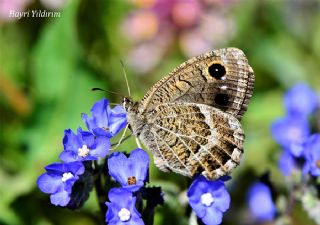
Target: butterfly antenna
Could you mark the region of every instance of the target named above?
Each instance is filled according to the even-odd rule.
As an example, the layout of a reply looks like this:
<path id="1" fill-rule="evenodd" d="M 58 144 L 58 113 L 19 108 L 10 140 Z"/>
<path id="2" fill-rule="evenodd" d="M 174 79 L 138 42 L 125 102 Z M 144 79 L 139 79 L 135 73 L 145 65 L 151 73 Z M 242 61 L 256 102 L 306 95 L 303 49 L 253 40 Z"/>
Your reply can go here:
<path id="1" fill-rule="evenodd" d="M 126 139 L 125 139 L 125 135 L 129 125 L 127 124 L 124 130 L 120 139 L 114 148 L 112 148 L 113 151 L 116 150 L 123 141 L 130 137 L 132 135 L 127 136 Z"/>
<path id="2" fill-rule="evenodd" d="M 106 90 L 99 88 L 93 88 L 90 90 L 95 91 L 102 91 L 113 94 L 120 96 L 123 98 L 126 96 L 122 95 L 119 93 L 107 90 Z"/>
<path id="3" fill-rule="evenodd" d="M 120 60 L 120 64 L 121 63 L 124 75 L 127 86 L 128 92 L 129 97 L 131 97 L 131 93 L 128 80 L 127 77 L 127 76 L 124 64 L 122 60 Z"/>

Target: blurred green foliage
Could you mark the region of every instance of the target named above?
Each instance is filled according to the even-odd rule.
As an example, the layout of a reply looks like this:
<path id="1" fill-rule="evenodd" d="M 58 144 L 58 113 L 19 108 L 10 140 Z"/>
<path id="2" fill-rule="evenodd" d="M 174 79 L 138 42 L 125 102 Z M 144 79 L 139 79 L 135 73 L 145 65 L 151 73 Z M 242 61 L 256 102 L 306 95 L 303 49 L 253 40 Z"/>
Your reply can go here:
<path id="1" fill-rule="evenodd" d="M 60 11 L 62 15 L 58 18 L 25 18 L 10 22 L 0 21 L 0 129 L 0 224 L 17 225 L 27 224 L 38 225 L 65 224 L 65 225 L 98 224 L 98 208 L 94 193 L 82 210 L 70 211 L 50 205 L 49 198 L 36 188 L 36 179 L 44 171 L 42 167 L 58 160 L 58 155 L 62 149 L 62 138 L 64 129 L 69 128 L 75 130 L 79 125 L 83 126 L 80 116 L 82 112 L 88 113 L 93 103 L 105 96 L 115 103 L 120 103 L 121 97 L 98 92 L 91 92 L 91 88 L 98 87 L 118 92 L 125 95 L 127 93 L 120 60 L 126 58 L 130 45 L 120 28 L 123 20 L 134 7 L 126 1 L 70 0 Z M 245 152 L 241 166 L 235 170 L 229 190 L 232 196 L 231 208 L 224 217 L 224 224 L 245 224 L 246 216 L 245 191 L 250 183 L 267 171 L 271 172 L 271 178 L 281 191 L 283 180 L 277 168 L 278 147 L 271 138 L 269 127 L 272 121 L 283 114 L 282 97 L 284 90 L 298 82 L 306 82 L 316 90 L 320 90 L 320 12 L 319 1 L 252 1 L 237 1 L 230 12 L 235 23 L 235 34 L 233 39 L 226 45 L 216 47 L 234 46 L 244 50 L 256 75 L 256 83 L 253 97 L 242 123 L 246 132 Z M 157 208 L 155 224 L 187 224 L 188 220 L 182 219 L 186 202 L 183 191 L 188 187 L 190 181 L 178 175 L 163 173 L 153 166 L 151 170 L 151 185 L 161 185 L 165 193 L 165 206 Z M 187 59 L 179 50 L 178 43 L 174 42 L 166 55 L 151 72 L 140 74 L 129 67 L 126 68 L 134 99 L 139 100 L 154 83 L 180 63 Z M 294 224 L 312 224 L 298 206 L 295 210 Z M 134 141 L 130 139 L 121 146 L 120 150 L 129 151 L 135 147 Z M 43 9 L 39 2 L 33 1 L 27 9 Z"/>

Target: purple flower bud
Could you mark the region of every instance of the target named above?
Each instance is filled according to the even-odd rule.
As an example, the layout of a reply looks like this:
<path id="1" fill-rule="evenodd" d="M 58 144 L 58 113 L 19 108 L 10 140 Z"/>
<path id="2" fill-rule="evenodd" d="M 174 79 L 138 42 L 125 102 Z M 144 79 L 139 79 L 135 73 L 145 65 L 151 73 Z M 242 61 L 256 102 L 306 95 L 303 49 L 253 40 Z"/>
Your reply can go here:
<path id="1" fill-rule="evenodd" d="M 249 190 L 248 195 L 248 203 L 251 214 L 257 221 L 261 222 L 272 221 L 275 216 L 276 212 L 276 208 L 274 202 L 272 201 L 271 192 L 268 186 L 260 182 L 257 182 L 252 185 Z"/>

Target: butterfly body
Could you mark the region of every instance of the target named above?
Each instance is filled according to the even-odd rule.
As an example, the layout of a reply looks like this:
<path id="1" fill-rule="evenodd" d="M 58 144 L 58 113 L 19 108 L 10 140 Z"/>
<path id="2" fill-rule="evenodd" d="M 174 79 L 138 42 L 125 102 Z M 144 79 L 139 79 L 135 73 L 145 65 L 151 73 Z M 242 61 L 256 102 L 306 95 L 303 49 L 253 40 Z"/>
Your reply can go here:
<path id="1" fill-rule="evenodd" d="M 254 76 L 245 56 L 241 50 L 234 48 L 228 48 L 214 51 L 191 59 L 181 65 L 158 82 L 151 88 L 140 102 L 134 102 L 129 99 L 124 99 L 124 107 L 127 112 L 127 119 L 131 130 L 153 154 L 155 163 L 162 171 L 172 171 L 190 177 L 201 173 L 209 179 L 216 179 L 221 176 L 227 174 L 240 163 L 240 157 L 243 151 L 244 132 L 239 121 L 245 111 L 253 89 Z"/>

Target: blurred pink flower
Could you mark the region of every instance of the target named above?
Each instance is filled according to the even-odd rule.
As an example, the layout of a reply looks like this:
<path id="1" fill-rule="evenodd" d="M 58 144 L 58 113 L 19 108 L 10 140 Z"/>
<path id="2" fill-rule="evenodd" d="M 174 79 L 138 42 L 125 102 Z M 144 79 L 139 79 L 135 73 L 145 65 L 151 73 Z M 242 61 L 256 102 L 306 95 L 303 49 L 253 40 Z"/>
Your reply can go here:
<path id="1" fill-rule="evenodd" d="M 19 19 L 18 17 L 10 16 L 15 12 L 23 12 L 25 8 L 29 2 L 29 0 L 0 0 L 0 20 L 7 21 L 13 21 Z M 11 14 L 9 13 L 12 12 Z"/>
<path id="2" fill-rule="evenodd" d="M 188 57 L 192 57 L 208 51 L 225 44 L 232 38 L 235 32 L 235 26 L 233 21 L 227 13 L 229 8 L 236 0 L 130 0 L 137 8 L 127 17 L 123 23 L 122 29 L 125 35 L 132 45 L 132 48 L 128 58 L 129 64 L 138 71 L 144 73 L 149 71 L 158 65 L 163 55 L 171 49 L 173 43 L 177 43 L 180 48 L 182 53 Z"/>
<path id="3" fill-rule="evenodd" d="M 45 7 L 49 9 L 54 9 L 52 10 L 59 9 L 60 9 L 65 6 L 65 4 L 69 1 L 67 0 L 40 0 L 41 4 Z"/>
<path id="4" fill-rule="evenodd" d="M 167 33 L 162 33 L 157 36 L 153 41 L 148 42 L 144 42 L 137 45 L 130 51 L 128 55 L 127 60 L 130 66 L 137 71 L 141 73 L 146 73 L 153 69 L 155 67 L 156 67 L 159 62 L 166 52 L 166 49 L 168 49 L 171 42 L 172 36 L 169 32 L 165 32 Z"/>
<path id="5" fill-rule="evenodd" d="M 201 7 L 200 3 L 196 0 L 179 0 L 172 6 L 171 13 L 172 20 L 175 25 L 182 28 L 190 27 L 194 25 L 199 21 L 201 14 Z"/>
<path id="6" fill-rule="evenodd" d="M 122 28 L 125 33 L 127 33 L 127 34 L 131 41 L 137 43 L 137 42 L 150 40 L 154 38 L 158 32 L 158 22 L 159 22 L 155 14 L 152 12 L 148 10 L 140 10 L 129 16 L 129 17 L 124 23 Z"/>

